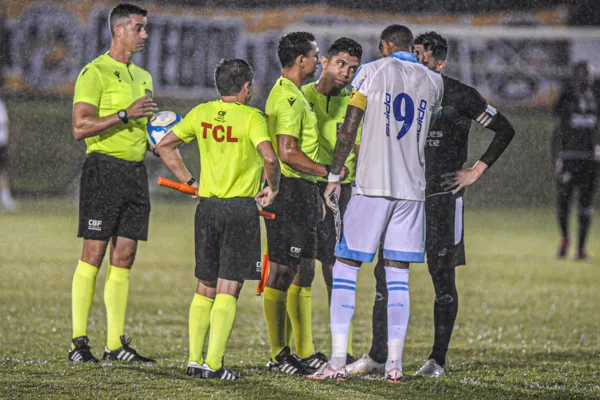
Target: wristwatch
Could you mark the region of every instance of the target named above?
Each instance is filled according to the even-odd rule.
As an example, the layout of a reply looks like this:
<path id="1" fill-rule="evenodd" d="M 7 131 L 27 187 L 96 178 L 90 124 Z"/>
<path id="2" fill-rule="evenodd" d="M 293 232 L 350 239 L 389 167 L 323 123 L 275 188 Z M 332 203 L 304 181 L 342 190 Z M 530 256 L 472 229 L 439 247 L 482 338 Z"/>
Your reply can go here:
<path id="1" fill-rule="evenodd" d="M 117 113 L 118 118 L 125 124 L 129 123 L 128 122 L 128 115 L 126 110 L 119 110 Z"/>

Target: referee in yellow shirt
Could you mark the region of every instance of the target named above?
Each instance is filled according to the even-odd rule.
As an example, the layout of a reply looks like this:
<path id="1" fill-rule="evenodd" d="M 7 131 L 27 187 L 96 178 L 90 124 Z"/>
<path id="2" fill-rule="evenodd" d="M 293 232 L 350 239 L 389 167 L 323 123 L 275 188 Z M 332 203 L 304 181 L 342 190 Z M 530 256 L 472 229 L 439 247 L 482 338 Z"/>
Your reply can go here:
<path id="1" fill-rule="evenodd" d="M 257 109 L 247 106 L 253 73 L 247 62 L 239 59 L 222 60 L 215 70 L 215 80 L 221 99 L 201 104 L 190 111 L 186 117 L 167 134 L 157 147 L 163 162 L 181 182 L 194 182 L 177 150 L 178 145 L 197 139 L 200 153 L 200 181 L 192 183 L 198 190 L 199 201 L 195 218 L 195 245 L 196 263 L 195 274 L 198 279 L 198 286 L 189 311 L 189 331 L 190 351 L 187 370 L 187 375 L 215 379 L 232 380 L 240 377 L 223 365 L 223 357 L 235 321 L 237 300 L 244 281 L 260 279 L 260 227 L 257 203 L 264 207 L 272 203 L 279 190 L 280 170 L 278 159 L 271 143 L 264 114 Z M 259 192 L 264 168 L 268 186 Z M 203 354 L 205 340 L 210 330 L 210 337 L 205 360 Z"/>
<path id="2" fill-rule="evenodd" d="M 135 5 L 121 4 L 112 9 L 109 19 L 112 39 L 109 51 L 84 67 L 78 76 L 74 91 L 73 122 L 73 133 L 76 140 L 86 139 L 87 153 L 81 175 L 78 236 L 83 238 L 83 251 L 72 281 L 72 302 L 73 336 L 69 359 L 73 362 L 99 362 L 91 352 L 87 332 L 87 323 L 95 290 L 96 277 L 110 241 L 110 260 L 104 292 L 107 320 L 107 340 L 103 359 L 148 362 L 155 361 L 141 355 L 129 345 L 130 340 L 123 334 L 129 286 L 129 275 L 136 253 L 138 240 L 147 240 L 150 206 L 146 171 L 143 162 L 147 148 L 145 128 L 147 117 L 158 110 L 151 97 L 153 88 L 151 75 L 131 62 L 132 55 L 143 50 L 147 37 L 147 11 Z"/>
<path id="3" fill-rule="evenodd" d="M 351 93 L 346 87 L 351 83 L 360 64 L 362 56 L 362 46 L 355 40 L 345 37 L 336 40 L 329 48 L 326 56 L 321 57 L 322 72 L 318 81 L 307 84 L 301 88 L 304 95 L 317 117 L 319 132 L 319 156 L 320 162 L 331 165 L 338 131 L 344 120 Z M 328 207 L 325 218 L 317 224 L 317 246 L 316 259 L 322 263 L 322 273 L 327 287 L 329 303 L 331 299 L 333 283 L 333 266 L 335 262 L 335 246 L 337 242 L 336 230 L 333 212 Z M 354 182 L 357 155 L 353 148 L 344 165 L 348 170 L 348 175 L 341 183 L 341 193 L 338 202 L 342 219 L 352 193 L 352 186 Z M 347 365 L 357 360 L 352 355 L 351 326 L 348 348 Z M 327 185 L 327 179 L 319 176 L 318 184 L 321 197 Z M 357 136 L 355 150 L 360 143 L 360 130 Z"/>

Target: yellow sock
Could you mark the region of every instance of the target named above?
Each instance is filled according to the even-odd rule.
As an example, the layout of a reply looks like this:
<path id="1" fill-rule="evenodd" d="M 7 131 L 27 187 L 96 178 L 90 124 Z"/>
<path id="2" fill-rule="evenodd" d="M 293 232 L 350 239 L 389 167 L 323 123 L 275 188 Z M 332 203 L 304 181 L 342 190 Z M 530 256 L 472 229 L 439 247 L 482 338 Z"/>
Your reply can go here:
<path id="1" fill-rule="evenodd" d="M 290 318 L 286 311 L 285 333 L 285 345 L 291 348 L 292 345 L 293 331 Z"/>
<path id="2" fill-rule="evenodd" d="M 200 295 L 196 293 L 192 301 L 189 312 L 189 355 L 188 364 L 192 362 L 196 362 L 201 365 L 203 364 L 203 351 L 206 337 L 209 331 L 211 310 L 213 306 L 214 300 Z"/>
<path id="3" fill-rule="evenodd" d="M 310 287 L 301 287 L 299 294 L 299 307 L 298 307 L 300 315 L 300 340 L 296 335 L 296 348 L 298 356 L 305 358 L 310 356 L 315 352 L 312 335 L 312 291 Z"/>
<path id="4" fill-rule="evenodd" d="M 210 337 L 207 352 L 206 362 L 211 369 L 216 370 L 222 368 L 222 362 L 231 333 L 235 322 L 236 314 L 237 299 L 233 296 L 228 294 L 217 294 L 213 306 L 210 317 Z"/>
<path id="5" fill-rule="evenodd" d="M 348 348 L 347 352 L 350 354 L 353 354 L 352 342 L 353 332 L 353 326 L 351 321 L 351 323 L 349 333 L 348 344 Z M 332 286 L 327 285 L 328 297 L 329 306 L 331 306 L 331 304 Z"/>
<path id="6" fill-rule="evenodd" d="M 109 265 L 104 292 L 104 300 L 106 308 L 107 318 L 107 347 L 109 351 L 114 351 L 122 346 L 120 338 L 124 333 L 125 316 L 126 312 L 129 288 L 129 283 L 130 269 L 117 267 Z"/>
<path id="7" fill-rule="evenodd" d="M 266 287 L 264 293 L 264 312 L 268 330 L 271 353 L 271 357 L 274 361 L 276 355 L 285 347 L 285 329 L 286 309 L 286 305 L 287 293 L 285 292 L 268 287 Z"/>
<path id="8" fill-rule="evenodd" d="M 96 277 L 99 271 L 99 268 L 80 260 L 73 277 L 72 286 L 72 337 L 75 338 L 87 335 L 87 324 L 95 290 Z"/>
<path id="9" fill-rule="evenodd" d="M 287 292 L 287 306 L 286 335 L 286 342 L 291 343 L 292 337 L 291 333 L 293 333 L 296 349 L 298 352 L 299 344 L 300 321 L 299 302 L 299 297 L 300 287 L 294 284 L 291 284 Z M 287 339 L 289 333 L 289 341 Z"/>

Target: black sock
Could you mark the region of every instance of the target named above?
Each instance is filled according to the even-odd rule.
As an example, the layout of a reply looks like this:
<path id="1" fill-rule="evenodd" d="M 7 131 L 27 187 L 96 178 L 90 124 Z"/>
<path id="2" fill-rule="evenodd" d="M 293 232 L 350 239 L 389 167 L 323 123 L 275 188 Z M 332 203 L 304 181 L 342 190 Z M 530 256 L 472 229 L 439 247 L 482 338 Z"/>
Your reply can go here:
<path id="1" fill-rule="evenodd" d="M 387 344 L 388 340 L 387 333 L 387 309 L 388 295 L 385 274 L 385 267 L 383 258 L 380 256 L 374 272 L 376 280 L 376 294 L 373 307 L 372 322 L 372 345 L 368 355 L 378 363 L 386 363 L 388 352 Z"/>
<path id="2" fill-rule="evenodd" d="M 579 249 L 584 249 L 590 225 L 591 219 L 587 212 L 581 212 L 579 215 L 579 232 L 578 245 Z"/>
<path id="3" fill-rule="evenodd" d="M 458 295 L 455 282 L 455 268 L 451 267 L 444 267 L 438 264 L 433 270 L 430 267 L 430 273 L 432 277 L 436 298 L 434 305 L 434 323 L 435 329 L 433 350 L 428 359 L 434 359 L 441 367 L 445 366 L 446 360 L 446 355 L 451 338 L 458 310 Z"/>

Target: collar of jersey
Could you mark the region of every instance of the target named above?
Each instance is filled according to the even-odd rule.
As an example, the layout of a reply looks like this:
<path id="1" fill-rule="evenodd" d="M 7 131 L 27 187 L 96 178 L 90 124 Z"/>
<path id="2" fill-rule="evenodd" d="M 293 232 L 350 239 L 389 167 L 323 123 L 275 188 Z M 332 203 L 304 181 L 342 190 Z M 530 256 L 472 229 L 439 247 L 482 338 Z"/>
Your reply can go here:
<path id="1" fill-rule="evenodd" d="M 390 57 L 395 58 L 400 60 L 405 61 L 416 63 L 418 63 L 418 61 L 415 54 L 414 54 L 410 52 L 402 51 L 398 51 L 393 53 L 388 57 Z"/>
<path id="2" fill-rule="evenodd" d="M 134 65 L 132 61 L 128 64 L 121 62 L 111 57 L 107 51 L 104 55 L 108 62 L 121 66 L 130 67 Z"/>
<path id="3" fill-rule="evenodd" d="M 285 86 L 288 88 L 297 92 L 300 91 L 301 93 L 301 90 L 290 80 L 289 79 L 282 76 L 279 78 L 283 84 L 283 86 Z"/>

